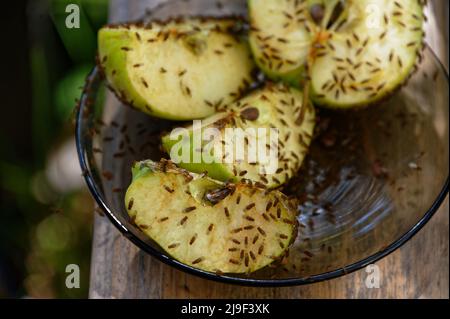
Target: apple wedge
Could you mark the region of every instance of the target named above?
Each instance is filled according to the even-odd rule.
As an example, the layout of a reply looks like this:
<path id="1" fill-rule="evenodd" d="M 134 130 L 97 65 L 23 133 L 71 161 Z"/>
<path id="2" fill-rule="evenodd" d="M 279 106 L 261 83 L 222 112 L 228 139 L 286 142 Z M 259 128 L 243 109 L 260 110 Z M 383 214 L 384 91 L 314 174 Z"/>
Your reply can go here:
<path id="1" fill-rule="evenodd" d="M 189 127 L 185 130 L 176 129 L 162 139 L 163 147 L 177 165 L 193 172 L 200 173 L 206 172 L 209 177 L 223 181 L 237 181 L 248 180 L 270 188 L 275 188 L 284 184 L 295 174 L 302 164 L 312 138 L 315 125 L 315 111 L 311 103 L 304 104 L 304 94 L 298 90 L 282 84 L 268 84 L 265 88 L 257 90 L 218 113 L 206 119 L 198 125 Z"/>
<path id="2" fill-rule="evenodd" d="M 224 184 L 200 175 L 190 173 L 177 167 L 169 161 L 156 162 L 146 161 L 135 164 L 133 168 L 133 181 L 126 194 L 125 204 L 129 215 L 137 226 L 171 256 L 181 262 L 206 271 L 225 273 L 249 273 L 269 265 L 284 254 L 297 235 L 296 227 L 297 223 L 295 210 L 291 209 L 284 195 L 276 191 L 269 192 L 247 184 Z"/>
<path id="3" fill-rule="evenodd" d="M 115 25 L 104 27 L 99 31 L 98 40 L 99 52 L 98 63 L 105 76 L 109 86 L 123 102 L 152 116 L 173 120 L 187 120 L 207 117 L 213 114 L 216 108 L 236 100 L 245 91 L 252 81 L 252 73 L 254 66 L 248 45 L 239 32 L 242 22 L 236 19 L 180 19 L 167 23 L 155 22 L 149 25 Z"/>
<path id="4" fill-rule="evenodd" d="M 257 64 L 270 78 L 281 80 L 295 86 L 302 86 L 308 80 L 310 84 L 311 97 L 316 104 L 331 108 L 343 109 L 363 107 L 379 101 L 398 89 L 407 79 L 417 63 L 422 51 L 424 35 L 423 26 L 425 18 L 423 8 L 426 1 L 416 0 L 361 0 L 355 1 L 327 0 L 249 0 L 250 28 L 250 43 Z"/>

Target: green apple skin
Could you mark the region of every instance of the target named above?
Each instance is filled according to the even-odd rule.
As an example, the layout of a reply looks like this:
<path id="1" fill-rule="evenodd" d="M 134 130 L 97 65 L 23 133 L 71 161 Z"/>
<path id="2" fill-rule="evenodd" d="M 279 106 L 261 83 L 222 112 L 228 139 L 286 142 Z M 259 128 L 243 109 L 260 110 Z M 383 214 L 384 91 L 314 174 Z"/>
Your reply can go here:
<path id="1" fill-rule="evenodd" d="M 161 110 L 149 106 L 145 98 L 142 97 L 135 88 L 129 74 L 125 71 L 127 68 L 127 52 L 119 48 L 132 46 L 135 41 L 127 30 L 121 29 L 114 30 L 108 29 L 101 29 L 98 34 L 99 50 L 99 57 L 108 56 L 107 60 L 103 64 L 102 68 L 105 73 L 107 69 L 110 73 L 106 73 L 105 75 L 113 86 L 120 89 L 124 94 L 117 97 L 127 104 L 131 101 L 135 108 L 156 117 L 172 120 L 183 120 L 183 117 L 174 116 Z M 111 73 L 115 71 L 115 76 Z"/>
<path id="2" fill-rule="evenodd" d="M 139 230 L 154 241 L 171 257 L 189 266 L 210 272 L 233 273 L 250 273 L 267 266 L 283 256 L 297 236 L 297 228 L 296 211 L 289 203 L 286 196 L 277 191 L 267 192 L 263 189 L 248 184 L 238 183 L 231 185 L 222 183 L 205 176 L 187 172 L 166 161 L 159 162 L 145 161 L 137 163 L 133 166 L 133 180 L 125 195 L 125 206 L 132 221 Z M 266 208 L 269 202 L 272 203 L 270 210 Z M 269 218 L 264 214 L 270 214 L 275 218 Z M 216 193 L 218 197 L 211 196 L 211 192 Z M 236 249 L 239 244 L 242 249 Z"/>
<path id="3" fill-rule="evenodd" d="M 190 162 L 184 163 L 179 163 L 178 165 L 191 172 L 198 172 L 196 173 L 208 172 L 208 177 L 216 180 L 221 181 L 237 182 L 237 179 L 228 168 L 221 163 L 214 162 L 214 159 L 212 159 L 211 163 L 194 163 Z M 164 150 L 170 155 L 170 152 L 176 143 L 180 141 L 170 139 L 170 134 L 162 137 L 162 145 Z M 190 148 L 190 158 L 193 158 L 195 152 L 193 148 Z M 190 133 L 190 143 L 193 143 L 192 131 Z"/>
<path id="4" fill-rule="evenodd" d="M 164 24 L 155 24 L 150 30 L 138 25 L 116 26 L 108 26 L 101 29 L 98 34 L 99 54 L 98 63 L 105 76 L 110 88 L 124 103 L 152 116 L 165 119 L 179 121 L 205 118 L 215 113 L 216 108 L 233 102 L 253 83 L 253 72 L 255 67 L 248 44 L 242 36 L 236 36 L 227 31 L 237 21 L 233 20 L 197 20 L 193 19 L 180 22 L 171 22 Z"/>
<path id="5" fill-rule="evenodd" d="M 199 154 L 207 157 L 197 157 L 201 163 L 192 163 L 191 161 L 194 157 L 194 133 L 202 134 L 192 128 L 187 128 L 188 136 L 183 139 L 179 138 L 175 140 L 171 139 L 171 134 L 165 135 L 162 139 L 163 148 L 177 165 L 192 172 L 200 174 L 206 172 L 210 178 L 226 182 L 236 182 L 244 179 L 263 184 L 268 188 L 276 188 L 287 182 L 289 178 L 293 176 L 300 167 L 308 151 L 308 147 L 313 135 L 315 124 L 315 110 L 310 102 L 304 111 L 304 121 L 298 125 L 296 121 L 304 100 L 302 92 L 281 84 L 275 84 L 253 92 L 248 96 L 229 106 L 227 110 L 204 120 L 202 124 L 202 129 L 213 127 L 215 123 L 222 123 L 231 117 L 233 121 L 227 121 L 224 128 L 240 128 L 244 130 L 248 128 L 277 128 L 279 133 L 279 141 L 283 141 L 281 150 L 279 154 L 284 152 L 289 160 L 287 164 L 280 160 L 277 168 L 283 170 L 275 174 L 270 174 L 265 178 L 261 177 L 259 164 L 253 165 L 245 161 L 238 163 L 234 160 L 233 163 L 225 162 L 215 154 Z M 259 117 L 253 121 L 241 121 L 242 105 L 246 110 L 246 105 L 258 109 Z M 175 157 L 183 154 L 171 154 L 180 150 L 183 145 L 185 151 L 189 151 L 189 162 L 181 162 Z M 295 105 L 285 105 L 283 109 L 283 115 L 280 115 L 277 104 L 280 100 L 285 101 L 294 101 Z M 214 142 L 214 145 L 222 145 L 223 140 Z M 220 130 L 223 138 L 224 130 L 223 126 Z M 298 143 L 297 138 L 301 138 L 303 143 Z M 293 138 L 288 139 L 287 135 Z"/>

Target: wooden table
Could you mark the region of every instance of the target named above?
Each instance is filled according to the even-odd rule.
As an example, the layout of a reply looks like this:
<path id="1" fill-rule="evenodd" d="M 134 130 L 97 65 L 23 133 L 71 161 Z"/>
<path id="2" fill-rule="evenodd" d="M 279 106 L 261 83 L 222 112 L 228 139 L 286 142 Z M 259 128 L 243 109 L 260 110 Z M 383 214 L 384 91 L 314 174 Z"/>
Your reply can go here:
<path id="1" fill-rule="evenodd" d="M 400 249 L 377 263 L 381 272 L 380 289 L 367 289 L 365 283 L 367 275 L 364 269 L 337 279 L 306 286 L 281 288 L 250 288 L 217 283 L 186 274 L 164 264 L 146 254 L 121 235 L 105 217 L 96 216 L 95 220 L 90 283 L 90 298 L 97 298 L 372 298 L 449 298 L 449 203 L 448 198 L 433 218 L 416 236 Z M 143 8 L 151 4 L 152 0 L 112 0 L 110 21 L 123 21 L 140 17 Z M 446 46 L 441 45 L 449 40 L 440 38 L 438 34 L 433 33 L 427 42 L 435 49 L 446 62 Z M 434 11 L 442 13 L 435 20 L 448 31 L 444 21 L 448 12 L 446 0 L 434 0 L 433 2 L 439 9 Z"/>

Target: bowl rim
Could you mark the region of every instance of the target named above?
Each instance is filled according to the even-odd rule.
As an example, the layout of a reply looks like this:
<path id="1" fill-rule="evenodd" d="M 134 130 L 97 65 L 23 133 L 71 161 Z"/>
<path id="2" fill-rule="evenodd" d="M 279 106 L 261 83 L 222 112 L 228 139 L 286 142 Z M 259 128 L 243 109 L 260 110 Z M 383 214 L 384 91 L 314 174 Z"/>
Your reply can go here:
<path id="1" fill-rule="evenodd" d="M 82 123 L 84 119 L 84 111 L 87 106 L 88 95 L 92 82 L 99 74 L 99 70 L 96 65 L 87 77 L 85 87 L 82 94 L 76 116 L 75 135 L 78 158 L 85 181 L 92 195 L 99 207 L 118 230 L 128 239 L 141 249 L 147 253 L 168 265 L 172 266 L 181 271 L 206 279 L 218 282 L 253 287 L 284 287 L 305 285 L 338 278 L 361 269 L 382 259 L 401 247 L 417 234 L 428 222 L 434 215 L 440 207 L 449 192 L 449 175 L 448 175 L 440 192 L 431 206 L 421 218 L 406 232 L 397 239 L 383 249 L 363 259 L 346 266 L 330 271 L 302 278 L 266 279 L 259 279 L 240 277 L 235 277 L 224 274 L 217 274 L 205 271 L 189 266 L 150 246 L 140 239 L 125 225 L 118 219 L 114 213 L 108 206 L 105 199 L 101 196 L 101 190 L 97 187 L 93 176 L 85 157 L 87 145 L 84 141 L 83 136 Z M 448 84 L 449 82 L 449 75 L 446 69 L 440 60 L 431 48 L 427 46 L 427 49 L 431 54 L 445 76 Z"/>

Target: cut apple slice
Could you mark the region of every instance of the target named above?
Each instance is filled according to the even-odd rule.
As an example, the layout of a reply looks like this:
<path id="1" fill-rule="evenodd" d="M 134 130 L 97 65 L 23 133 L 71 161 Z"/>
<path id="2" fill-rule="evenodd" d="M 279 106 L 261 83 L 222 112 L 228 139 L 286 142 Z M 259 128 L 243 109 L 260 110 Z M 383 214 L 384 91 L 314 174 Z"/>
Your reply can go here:
<path id="1" fill-rule="evenodd" d="M 255 59 L 256 64 L 273 80 L 282 80 L 294 86 L 299 86 L 300 80 L 304 79 L 305 73 L 305 67 L 313 38 L 309 21 L 307 19 L 307 4 L 305 1 L 269 0 L 249 0 L 250 28 L 250 35 L 249 40 Z"/>
<path id="2" fill-rule="evenodd" d="M 304 107 L 304 97 L 302 92 L 282 84 L 269 84 L 264 88 L 256 91 L 209 118 L 196 127 L 190 126 L 186 132 L 175 130 L 162 138 L 163 146 L 174 162 L 187 170 L 199 173 L 207 172 L 209 177 L 223 181 L 232 181 L 249 180 L 269 188 L 276 188 L 288 181 L 299 169 L 312 139 L 315 123 L 315 112 L 310 102 Z"/>
<path id="3" fill-rule="evenodd" d="M 290 208 L 284 195 L 276 191 L 269 192 L 246 184 L 223 184 L 200 175 L 193 174 L 178 168 L 170 162 L 164 161 L 157 163 L 146 161 L 135 164 L 133 168 L 133 181 L 127 192 L 125 202 L 129 215 L 137 226 L 169 254 L 182 263 L 211 272 L 232 273 L 250 273 L 270 264 L 284 254 L 295 238 L 297 221 L 295 211 Z"/>
<path id="4" fill-rule="evenodd" d="M 355 108 L 370 105 L 386 97 L 404 83 L 415 66 L 422 51 L 424 34 L 423 27 L 424 20 L 423 7 L 425 1 L 415 0 L 364 0 L 352 1 L 330 0 L 305 0 L 301 1 L 281 0 L 249 0 L 250 19 L 251 23 L 250 42 L 258 65 L 269 77 L 282 80 L 296 86 L 304 84 L 305 80 L 310 80 L 311 97 L 316 104 L 332 108 Z"/>
<path id="5" fill-rule="evenodd" d="M 177 20 L 166 24 L 158 23 L 147 25 L 121 25 L 104 27 L 99 32 L 99 64 L 105 75 L 110 87 L 122 101 L 150 115 L 162 118 L 176 120 L 186 120 L 206 117 L 215 113 L 215 108 L 234 101 L 245 91 L 252 81 L 252 73 L 254 66 L 248 46 L 243 38 L 238 35 L 238 29 L 242 23 L 238 20 L 230 19 L 192 19 L 190 20 Z"/>

